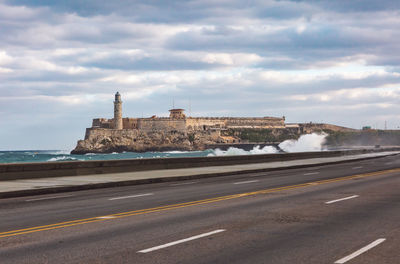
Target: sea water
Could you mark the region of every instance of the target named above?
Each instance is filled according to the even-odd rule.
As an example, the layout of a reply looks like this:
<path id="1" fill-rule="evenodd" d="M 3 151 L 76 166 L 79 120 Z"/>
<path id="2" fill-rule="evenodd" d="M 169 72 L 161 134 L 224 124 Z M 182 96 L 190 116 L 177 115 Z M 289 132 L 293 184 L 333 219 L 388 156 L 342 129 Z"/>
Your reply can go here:
<path id="1" fill-rule="evenodd" d="M 210 149 L 202 151 L 176 151 L 154 152 L 146 152 L 142 153 L 130 152 L 103 154 L 97 154 L 91 153 L 80 155 L 70 154 L 70 151 L 62 150 L 34 150 L 12 151 L 0 151 L 0 163 L 19 163 L 42 162 L 76 161 L 99 160 L 139 159 L 150 158 L 162 158 L 195 157 L 219 156 L 242 155 L 265 154 L 270 154 L 277 153 L 281 151 L 288 152 L 319 151 L 325 150 L 324 145 L 326 134 L 313 134 L 302 135 L 298 140 L 286 140 L 279 144 L 280 150 L 272 146 L 266 146 L 262 148 L 256 145 L 252 150 L 248 151 L 239 148 L 231 147 L 227 150 L 214 149 Z"/>

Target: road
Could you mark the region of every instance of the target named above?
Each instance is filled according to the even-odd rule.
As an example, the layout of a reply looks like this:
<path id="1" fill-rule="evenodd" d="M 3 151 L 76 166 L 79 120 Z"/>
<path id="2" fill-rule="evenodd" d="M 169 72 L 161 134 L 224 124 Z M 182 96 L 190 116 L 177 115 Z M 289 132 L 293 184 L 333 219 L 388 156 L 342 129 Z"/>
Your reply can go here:
<path id="1" fill-rule="evenodd" d="M 0 200 L 0 263 L 225 263 L 400 263 L 400 156 L 389 157 L 324 166 L 228 176 L 204 179 L 53 194 Z"/>

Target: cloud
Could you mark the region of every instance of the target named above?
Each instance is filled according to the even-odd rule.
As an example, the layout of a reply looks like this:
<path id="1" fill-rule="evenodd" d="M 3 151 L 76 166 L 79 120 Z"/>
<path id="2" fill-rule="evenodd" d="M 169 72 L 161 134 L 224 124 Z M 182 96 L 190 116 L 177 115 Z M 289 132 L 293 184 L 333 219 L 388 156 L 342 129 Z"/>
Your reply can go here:
<path id="1" fill-rule="evenodd" d="M 0 131 L 0 137 L 10 139 L 0 147 L 21 148 L 60 148 L 75 142 L 93 117 L 111 117 L 113 95 L 117 90 L 122 93 L 124 104 L 124 116 L 137 116 L 166 115 L 172 101 L 184 108 L 191 106 L 193 115 L 261 116 L 286 116 L 289 122 L 322 121 L 355 127 L 370 123 L 381 123 L 386 118 L 391 127 L 398 127 L 400 84 L 400 24 L 399 7 L 395 1 L 288 1 L 214 1 L 210 0 L 170 1 L 100 1 L 88 0 L 54 1 L 0 0 L 0 90 L 2 94 L 0 108 L 2 126 L 10 129 Z M 22 135 L 24 131 L 32 131 L 39 139 L 33 145 L 12 135 Z M 48 142 L 43 134 L 62 134 L 58 146 L 56 139 Z M 47 132 L 39 127 L 50 127 L 52 131 Z"/>

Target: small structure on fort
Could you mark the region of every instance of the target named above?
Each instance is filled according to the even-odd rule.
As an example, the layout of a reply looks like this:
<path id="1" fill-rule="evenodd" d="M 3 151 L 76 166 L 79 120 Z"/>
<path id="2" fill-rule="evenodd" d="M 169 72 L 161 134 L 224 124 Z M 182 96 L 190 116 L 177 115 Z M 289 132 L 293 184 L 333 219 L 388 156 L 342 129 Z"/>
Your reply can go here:
<path id="1" fill-rule="evenodd" d="M 321 130 L 325 129 L 338 130 L 346 128 L 325 124 L 291 124 L 285 125 L 285 117 L 190 117 L 186 116 L 183 109 L 169 109 L 169 117 L 161 117 L 153 116 L 146 118 L 123 117 L 121 95 L 117 91 L 114 102 L 114 118 L 110 119 L 102 118 L 93 119 L 91 127 L 86 129 L 85 140 L 79 140 L 77 146 L 71 153 L 75 154 L 94 153 L 104 153 L 128 151 L 142 152 L 147 151 L 184 150 L 202 150 L 214 145 L 229 144 L 252 143 L 247 134 L 259 134 L 263 142 L 286 138 L 293 138 L 301 134 L 314 132 L 316 128 Z"/>

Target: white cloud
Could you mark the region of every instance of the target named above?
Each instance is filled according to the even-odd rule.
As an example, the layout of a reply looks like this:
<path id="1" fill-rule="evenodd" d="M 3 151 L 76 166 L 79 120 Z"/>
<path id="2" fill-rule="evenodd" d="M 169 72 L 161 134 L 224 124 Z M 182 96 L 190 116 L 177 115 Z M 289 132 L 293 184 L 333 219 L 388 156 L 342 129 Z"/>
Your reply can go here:
<path id="1" fill-rule="evenodd" d="M 399 10 L 383 1 L 378 8 L 365 10 L 356 3 L 347 2 L 345 10 L 333 2 L 257 1 L 251 6 L 241 1 L 186 1 L 168 2 L 175 8 L 169 8 L 163 4 L 142 3 L 134 1 L 123 4 L 118 0 L 112 2 L 86 1 L 86 6 L 81 6 L 81 2 L 66 2 L 48 1 L 48 7 L 31 1 L 20 0 L 20 5 L 0 0 L 0 43 L 1 113 L 19 120 L 25 116 L 26 120 L 48 120 L 47 112 L 64 117 L 67 124 L 75 124 L 77 115 L 89 119 L 94 116 L 111 114 L 109 110 L 113 95 L 118 90 L 122 93 L 127 108 L 134 113 L 142 111 L 163 112 L 173 96 L 177 102 L 191 100 L 196 112 L 205 115 L 284 115 L 293 122 L 318 120 L 323 115 L 328 122 L 359 127 L 366 120 L 381 120 L 382 116 L 391 116 L 393 125 L 400 110 L 396 105 L 400 97 L 400 66 L 399 59 L 400 21 Z M 342 109 L 353 109 L 351 117 Z M 74 116 L 64 109 L 76 111 Z M 82 127 L 75 127 L 76 131 L 81 133 Z M 3 127 L 13 127 L 9 122 Z"/>

